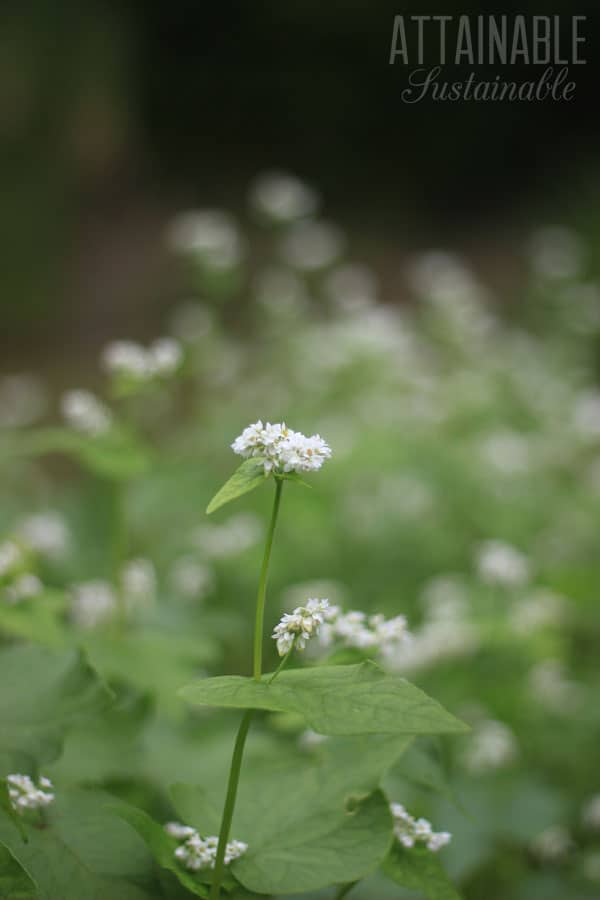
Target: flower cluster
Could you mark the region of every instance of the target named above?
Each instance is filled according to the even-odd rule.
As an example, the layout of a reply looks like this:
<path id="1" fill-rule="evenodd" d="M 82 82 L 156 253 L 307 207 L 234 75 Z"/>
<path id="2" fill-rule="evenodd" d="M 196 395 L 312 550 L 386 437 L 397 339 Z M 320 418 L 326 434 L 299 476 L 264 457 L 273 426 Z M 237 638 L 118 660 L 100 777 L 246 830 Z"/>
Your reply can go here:
<path id="1" fill-rule="evenodd" d="M 68 391 L 61 397 L 61 407 L 63 418 L 75 430 L 94 437 L 104 434 L 109 431 L 112 425 L 112 415 L 106 406 L 92 393 L 86 390 L 77 389 Z"/>
<path id="2" fill-rule="evenodd" d="M 18 544 L 11 540 L 0 543 L 0 579 L 12 576 L 17 568 L 23 563 L 23 554 Z"/>
<path id="3" fill-rule="evenodd" d="M 215 864 L 219 840 L 217 836 L 209 836 L 203 839 L 194 828 L 176 822 L 169 822 L 164 826 L 167 833 L 172 837 L 182 842 L 176 849 L 174 854 L 176 859 L 188 869 L 194 871 L 207 868 L 214 868 Z M 225 863 L 227 865 L 244 854 L 248 848 L 247 844 L 236 839 L 226 844 Z"/>
<path id="4" fill-rule="evenodd" d="M 423 818 L 415 819 L 407 812 L 403 805 L 396 803 L 390 803 L 390 809 L 394 822 L 394 834 L 397 840 L 406 848 L 411 848 L 418 844 L 424 844 L 431 852 L 436 852 L 450 842 L 452 835 L 448 832 L 434 832 L 430 822 Z"/>
<path id="5" fill-rule="evenodd" d="M 288 428 L 284 423 L 264 424 L 260 420 L 245 429 L 235 440 L 231 446 L 235 453 L 246 458 L 259 457 L 264 459 L 264 467 L 267 474 L 273 471 L 277 473 L 306 472 L 320 469 L 324 461 L 331 457 L 331 450 L 327 443 L 317 434 L 309 437 Z"/>
<path id="6" fill-rule="evenodd" d="M 94 580 L 73 585 L 73 591 L 70 612 L 72 620 L 78 627 L 86 629 L 93 629 L 110 621 L 116 613 L 118 606 L 118 601 L 114 590 L 109 582 L 101 580 Z"/>
<path id="7" fill-rule="evenodd" d="M 137 343 L 130 341 L 116 341 L 109 344 L 105 349 L 102 356 L 102 361 L 105 368 L 112 376 L 125 378 L 140 382 L 144 382 L 159 377 L 169 377 L 180 367 L 183 357 L 182 349 L 178 341 L 172 338 L 166 337 L 155 341 L 147 348 Z"/>
<path id="8" fill-rule="evenodd" d="M 510 728 L 502 722 L 490 719 L 486 719 L 477 723 L 463 756 L 464 765 L 472 774 L 480 774 L 501 768 L 511 763 L 517 755 L 518 747 L 516 739 Z"/>
<path id="9" fill-rule="evenodd" d="M 52 510 L 47 510 L 30 515 L 21 522 L 18 528 L 19 537 L 35 552 L 52 559 L 57 559 L 63 556 L 67 550 L 70 539 L 69 529 L 63 517 L 59 512 Z"/>
<path id="10" fill-rule="evenodd" d="M 305 606 L 296 607 L 291 614 L 286 613 L 274 629 L 272 637 L 276 642 L 279 655 L 284 656 L 291 650 L 294 645 L 300 650 L 304 649 L 308 640 L 313 636 L 318 634 L 320 628 L 329 614 L 329 601 L 325 599 L 308 599 Z"/>
<path id="11" fill-rule="evenodd" d="M 5 598 L 8 603 L 15 604 L 20 602 L 28 598 L 37 596 L 43 592 L 43 585 L 40 579 L 34 573 L 25 572 L 18 575 L 5 589 Z"/>
<path id="12" fill-rule="evenodd" d="M 11 774 L 6 777 L 10 801 L 15 811 L 20 812 L 47 807 L 56 797 L 52 791 L 53 785 L 47 777 L 40 777 L 37 787 L 30 776 L 21 774 Z"/>
<path id="13" fill-rule="evenodd" d="M 320 634 L 320 644 L 326 648 L 339 641 L 344 646 L 364 650 L 371 650 L 386 657 L 394 654 L 409 638 L 406 619 L 402 614 L 387 620 L 382 614 L 369 615 L 361 611 L 350 611 L 343 614 L 338 606 L 333 606 L 328 611 L 327 620 Z"/>
<path id="14" fill-rule="evenodd" d="M 280 172 L 267 172 L 257 178 L 252 188 L 250 197 L 251 203 L 258 213 L 276 223 L 287 223 L 313 214 L 317 209 L 319 202 L 318 194 L 310 187 L 295 176 Z"/>

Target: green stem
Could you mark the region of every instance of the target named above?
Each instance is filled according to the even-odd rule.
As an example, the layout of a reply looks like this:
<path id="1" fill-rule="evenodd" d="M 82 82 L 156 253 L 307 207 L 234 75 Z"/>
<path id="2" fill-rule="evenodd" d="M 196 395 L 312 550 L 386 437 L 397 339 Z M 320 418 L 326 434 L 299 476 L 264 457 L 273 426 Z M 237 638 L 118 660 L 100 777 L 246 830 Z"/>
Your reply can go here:
<path id="1" fill-rule="evenodd" d="M 295 637 L 290 648 L 282 658 L 279 663 L 275 671 L 268 680 L 267 684 L 270 685 L 284 668 L 293 651 L 295 643 Z"/>
<path id="2" fill-rule="evenodd" d="M 336 894 L 334 900 L 343 900 L 349 893 L 358 883 L 358 880 L 347 884 L 342 885 Z"/>
<path id="3" fill-rule="evenodd" d="M 262 654 L 264 619 L 267 579 L 273 539 L 276 524 L 280 505 L 283 480 L 275 478 L 275 495 L 272 513 L 268 531 L 259 582 L 256 604 L 256 615 L 255 620 L 254 643 L 253 674 L 255 679 L 260 681 L 262 674 Z"/>
<path id="4" fill-rule="evenodd" d="M 219 900 L 221 883 L 223 879 L 225 867 L 225 853 L 230 831 L 236 799 L 244 748 L 250 724 L 255 711 L 249 709 L 243 716 L 235 742 L 231 763 L 225 803 L 221 824 L 213 881 L 210 893 L 210 900 Z"/>
<path id="5" fill-rule="evenodd" d="M 210 893 L 210 900 L 219 900 L 225 868 L 225 854 L 233 816 L 245 744 L 250 724 L 255 711 L 249 709 L 243 716 L 235 742 L 231 763 L 217 850 L 213 880 Z M 262 646 L 267 579 L 274 533 L 279 511 L 283 481 L 275 479 L 275 496 L 271 518 L 267 535 L 257 594 L 255 623 L 253 673 L 256 680 L 260 681 L 262 674 Z M 270 680 L 272 681 L 287 661 L 289 652 L 281 662 L 278 668 Z"/>

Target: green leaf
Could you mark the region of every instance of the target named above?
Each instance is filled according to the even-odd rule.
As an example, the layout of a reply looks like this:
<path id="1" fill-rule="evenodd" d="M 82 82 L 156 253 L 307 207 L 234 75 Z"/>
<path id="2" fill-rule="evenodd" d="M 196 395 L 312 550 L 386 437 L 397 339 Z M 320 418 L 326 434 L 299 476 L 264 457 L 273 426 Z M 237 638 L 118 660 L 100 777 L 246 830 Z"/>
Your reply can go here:
<path id="1" fill-rule="evenodd" d="M 0 781 L 0 808 L 4 810 L 7 815 L 11 820 L 24 842 L 28 841 L 27 833 L 21 818 L 12 805 L 10 798 L 7 780 L 3 777 Z"/>
<path id="2" fill-rule="evenodd" d="M 211 514 L 222 506 L 255 489 L 267 479 L 264 469 L 264 460 L 259 457 L 254 457 L 244 461 L 232 476 L 219 490 L 209 503 L 206 510 L 207 514 Z"/>
<path id="3" fill-rule="evenodd" d="M 181 702 L 177 697 L 177 689 L 184 680 L 191 677 L 207 664 L 214 660 L 217 652 L 217 646 L 211 639 L 202 635 L 178 634 L 149 629 L 119 636 L 112 634 L 90 634 L 85 640 L 85 647 L 92 663 L 104 677 L 125 682 L 139 689 L 152 692 L 164 712 L 175 713 L 183 711 Z"/>
<path id="4" fill-rule="evenodd" d="M 0 844 L 0 900 L 37 900 L 38 894 L 34 883 L 27 873 L 4 845 Z"/>
<path id="5" fill-rule="evenodd" d="M 248 843 L 248 852 L 231 866 L 233 874 L 251 891 L 276 894 L 315 890 L 331 884 L 358 879 L 378 866 L 388 853 L 392 837 L 392 824 L 387 801 L 377 788 L 383 774 L 406 748 L 409 738 L 378 736 L 333 739 L 324 743 L 318 759 L 290 756 L 278 762 L 265 760 L 243 770 L 231 835 Z M 206 776 L 200 788 L 177 784 L 172 790 L 173 802 L 180 818 L 195 827 L 204 835 L 218 833 L 226 779 L 225 766 L 220 777 Z"/>
<path id="6" fill-rule="evenodd" d="M 96 474 L 113 480 L 128 479 L 141 475 L 149 469 L 152 461 L 149 451 L 131 434 L 123 428 L 116 427 L 106 434 L 91 436 L 82 434 L 67 428 L 53 427 L 31 430 L 20 433 L 4 449 L 14 455 L 37 456 L 49 453 L 63 453 L 76 459 L 84 467 Z"/>
<path id="7" fill-rule="evenodd" d="M 270 676 L 266 675 L 261 682 L 239 676 L 216 677 L 190 684 L 179 691 L 182 697 L 192 704 L 222 707 L 266 709 L 277 712 L 293 712 L 302 715 L 310 728 L 322 734 L 349 735 L 381 733 L 400 734 L 425 734 L 465 732 L 467 727 L 419 689 L 402 678 L 386 674 L 374 663 L 366 662 L 358 665 L 307 668 L 282 672 L 273 684 L 268 684 Z"/>
<path id="8" fill-rule="evenodd" d="M 430 900 L 461 900 L 460 894 L 456 890 L 435 853 L 423 848 L 417 848 L 407 849 L 396 844 L 382 865 L 382 870 L 386 876 L 396 883 L 407 888 L 418 891 Z"/>
<path id="9" fill-rule="evenodd" d="M 178 842 L 169 836 L 161 826 L 142 810 L 122 803 L 111 805 L 110 809 L 133 828 L 146 843 L 157 863 L 163 868 L 173 873 L 181 883 L 193 894 L 204 898 L 208 897 L 208 890 L 205 883 L 201 882 L 198 877 L 179 865 L 174 855 Z"/>
<path id="10" fill-rule="evenodd" d="M 100 792 L 70 791 L 59 789 L 56 793 L 56 800 L 44 810 L 44 828 L 28 824 L 29 844 L 24 844 L 12 825 L 4 816 L 0 815 L 0 841 L 6 846 L 17 861 L 34 880 L 38 889 L 37 900 L 98 900 L 102 898 L 114 898 L 120 900 L 157 900 L 159 893 L 154 890 L 153 861 L 139 837 L 123 822 L 105 807 L 114 799 Z"/>
<path id="11" fill-rule="evenodd" d="M 57 648 L 65 645 L 66 639 L 65 631 L 59 620 L 59 615 L 67 604 L 64 595 L 57 592 L 45 591 L 38 596 L 25 599 L 15 604 L 3 603 L 0 598 L 0 633 L 24 639 L 47 646 Z"/>
<path id="12" fill-rule="evenodd" d="M 0 679 L 3 689 L 0 693 L 0 764 L 6 768 L 17 754 L 22 753 L 39 762 L 49 761 L 59 754 L 64 734 L 71 725 L 87 716 L 93 716 L 110 702 L 111 694 L 80 651 L 72 651 L 58 655 L 37 646 L 14 646 L 0 652 Z"/>

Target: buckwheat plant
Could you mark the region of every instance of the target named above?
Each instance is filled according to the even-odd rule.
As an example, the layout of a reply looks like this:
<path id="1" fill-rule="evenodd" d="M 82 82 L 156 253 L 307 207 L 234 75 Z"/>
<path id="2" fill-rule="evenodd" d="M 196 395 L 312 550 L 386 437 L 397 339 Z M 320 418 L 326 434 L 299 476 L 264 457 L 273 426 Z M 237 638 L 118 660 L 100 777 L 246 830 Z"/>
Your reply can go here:
<path id="1" fill-rule="evenodd" d="M 196 873 L 209 883 L 209 900 L 217 900 L 239 882 L 248 891 L 259 894 L 280 894 L 337 885 L 339 898 L 346 895 L 365 874 L 380 865 L 386 875 L 397 883 L 413 887 L 417 876 L 426 880 L 433 864 L 430 858 L 424 866 L 421 854 L 437 851 L 451 839 L 447 832 L 434 833 L 426 819 L 412 819 L 399 804 L 389 804 L 377 784 L 414 735 L 462 731 L 463 725 L 415 687 L 366 659 L 384 645 L 397 647 L 406 637 L 406 620 L 401 616 L 389 620 L 356 612 L 345 616 L 326 599 L 313 597 L 282 616 L 271 632 L 281 661 L 273 673 L 263 674 L 263 643 L 269 567 L 285 482 L 304 483 L 300 477 L 318 470 L 333 456 L 328 443 L 318 435 L 306 436 L 283 424 L 258 421 L 244 429 L 231 448 L 245 460 L 208 505 L 208 514 L 269 480 L 275 488 L 255 603 L 252 677 L 228 676 L 208 678 L 188 686 L 179 693 L 192 704 L 244 709 L 233 749 L 218 837 L 208 835 L 210 825 L 201 833 L 187 824 L 167 823 L 165 829 L 173 843 L 170 851 L 183 869 Z M 231 834 L 246 741 L 253 717 L 259 709 L 299 715 L 313 734 L 338 738 L 322 746 L 332 749 L 319 777 L 334 787 L 319 788 L 310 802 L 311 817 L 322 814 L 333 835 L 328 849 L 328 832 L 319 837 L 307 821 L 305 844 L 299 845 L 298 826 L 290 830 L 285 811 L 269 800 L 269 791 L 282 799 L 290 791 L 298 792 L 295 771 L 255 785 L 256 797 L 244 832 L 244 811 L 237 815 L 235 839 Z M 350 646 L 359 646 L 365 660 L 358 664 L 333 665 L 329 660 L 317 665 L 284 670 L 294 651 L 301 651 L 322 632 L 327 646 L 338 631 Z M 373 769 L 368 791 L 351 765 L 345 768 L 336 755 L 362 752 Z M 262 818 L 271 818 L 272 835 L 268 840 L 248 823 Z M 306 867 L 306 860 L 316 854 L 319 863 Z M 349 641 L 359 630 L 364 640 Z M 287 861 L 283 866 L 276 861 L 281 853 Z M 414 866 L 424 871 L 415 877 Z M 446 878 L 437 869 L 435 878 Z M 362 741 L 359 749 L 351 742 Z"/>

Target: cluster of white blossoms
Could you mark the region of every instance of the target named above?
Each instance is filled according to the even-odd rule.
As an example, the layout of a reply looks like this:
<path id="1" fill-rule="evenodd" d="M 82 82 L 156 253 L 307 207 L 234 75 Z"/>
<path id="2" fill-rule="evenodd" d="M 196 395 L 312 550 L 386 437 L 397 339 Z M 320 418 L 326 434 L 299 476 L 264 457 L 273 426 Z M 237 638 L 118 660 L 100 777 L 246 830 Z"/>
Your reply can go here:
<path id="1" fill-rule="evenodd" d="M 46 807 L 56 798 L 52 791 L 53 785 L 47 777 L 40 777 L 37 786 L 30 776 L 21 774 L 11 774 L 6 777 L 10 801 L 15 811 L 22 812 Z"/>
<path id="2" fill-rule="evenodd" d="M 370 615 L 361 611 L 351 611 L 344 613 L 335 605 L 328 609 L 325 623 L 319 635 L 320 646 L 329 647 L 339 641 L 343 646 L 364 650 L 373 651 L 385 657 L 392 656 L 409 640 L 406 618 L 402 615 L 387 619 L 381 614 Z"/>
<path id="3" fill-rule="evenodd" d="M 582 808 L 581 819 L 583 825 L 591 829 L 600 831 L 600 793 L 596 793 L 589 798 Z"/>
<path id="4" fill-rule="evenodd" d="M 65 392 L 61 399 L 61 411 L 66 423 L 75 430 L 94 437 L 104 434 L 110 430 L 113 422 L 112 415 L 108 408 L 92 392 L 81 389 L 76 389 Z"/>
<path id="5" fill-rule="evenodd" d="M 330 458 L 332 452 L 329 446 L 318 434 L 308 437 L 287 427 L 285 423 L 265 424 L 260 420 L 246 428 L 235 440 L 231 446 L 235 453 L 246 458 L 257 457 L 264 459 L 265 472 L 288 473 L 293 472 L 302 473 L 320 469 L 324 461 Z"/>
<path id="6" fill-rule="evenodd" d="M 182 842 L 176 849 L 174 854 L 176 859 L 188 869 L 194 871 L 215 867 L 218 844 L 219 840 L 217 836 L 210 836 L 202 838 L 195 829 L 177 822 L 169 822 L 164 827 L 166 832 L 172 837 Z M 244 854 L 248 848 L 247 843 L 236 840 L 227 843 L 225 853 L 225 864 L 227 865 Z"/>
<path id="7" fill-rule="evenodd" d="M 303 650 L 310 638 L 317 635 L 326 618 L 330 614 L 329 600 L 312 598 L 307 600 L 306 605 L 295 608 L 291 614 L 285 613 L 271 635 L 276 642 L 279 655 L 284 657 L 294 646 L 299 650 Z"/>
<path id="8" fill-rule="evenodd" d="M 32 424 L 40 419 L 46 411 L 48 403 L 47 389 L 38 376 L 28 373 L 18 373 L 0 377 L 0 428 L 15 428 Z"/>
<path id="9" fill-rule="evenodd" d="M 183 361 L 183 353 L 180 343 L 173 338 L 165 337 L 153 342 L 149 347 L 145 347 L 135 342 L 122 340 L 111 342 L 104 350 L 102 356 L 102 362 L 105 369 L 113 376 L 126 378 L 141 382 L 149 381 L 154 378 L 167 377 L 175 373 Z"/>
<path id="10" fill-rule="evenodd" d="M 396 803 L 390 803 L 390 809 L 394 822 L 394 834 L 397 840 L 406 848 L 411 848 L 418 844 L 424 844 L 431 852 L 436 852 L 446 845 L 451 841 L 451 834 L 447 832 L 434 832 L 430 822 L 423 818 L 415 819 L 407 812 L 403 805 Z"/>

